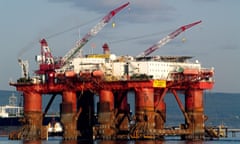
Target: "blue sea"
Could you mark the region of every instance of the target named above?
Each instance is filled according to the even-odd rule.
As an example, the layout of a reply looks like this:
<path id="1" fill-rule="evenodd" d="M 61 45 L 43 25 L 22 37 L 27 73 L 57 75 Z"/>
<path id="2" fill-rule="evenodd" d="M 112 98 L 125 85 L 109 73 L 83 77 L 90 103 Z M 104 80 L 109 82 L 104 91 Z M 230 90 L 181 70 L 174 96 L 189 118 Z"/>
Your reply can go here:
<path id="1" fill-rule="evenodd" d="M 222 124 L 230 128 L 236 128 L 240 129 L 240 93 L 218 93 L 209 91 L 205 91 L 204 96 L 204 108 L 205 114 L 209 117 L 205 124 L 208 126 L 217 126 Z M 178 137 L 165 137 L 165 140 L 161 141 L 153 140 L 141 140 L 133 141 L 135 140 L 127 141 L 99 141 L 101 140 L 93 141 L 64 141 L 59 137 L 51 137 L 47 140 L 41 141 L 16 141 L 8 140 L 8 137 L 0 137 L 0 144 L 60 144 L 85 144 L 89 143 L 100 144 L 156 144 L 196 144 L 194 143 L 201 144 L 223 144 L 236 143 L 240 143 L 240 133 L 236 133 L 234 136 L 232 133 L 228 133 L 228 137 L 218 139 L 202 141 L 183 141 Z M 168 93 L 165 97 L 165 101 L 167 106 L 167 119 L 166 126 L 176 126 L 180 124 L 180 123 L 184 123 L 184 118 L 173 95 Z M 17 92 L 13 91 L 0 91 L 1 100 L 0 101 L 0 105 L 4 105 L 9 103 L 8 98 L 13 94 L 18 97 L 19 103 L 21 100 L 21 94 Z M 53 103 L 53 104 L 49 110 L 49 113 L 55 113 L 59 111 L 59 105 L 61 101 L 61 96 L 58 96 Z M 43 95 L 43 108 L 45 108 L 50 98 L 50 95 Z M 134 102 L 134 98 L 130 94 L 128 99 L 131 107 Z M 184 95 L 179 95 L 181 99 L 184 105 Z M 134 107 L 131 108 L 134 114 Z"/>

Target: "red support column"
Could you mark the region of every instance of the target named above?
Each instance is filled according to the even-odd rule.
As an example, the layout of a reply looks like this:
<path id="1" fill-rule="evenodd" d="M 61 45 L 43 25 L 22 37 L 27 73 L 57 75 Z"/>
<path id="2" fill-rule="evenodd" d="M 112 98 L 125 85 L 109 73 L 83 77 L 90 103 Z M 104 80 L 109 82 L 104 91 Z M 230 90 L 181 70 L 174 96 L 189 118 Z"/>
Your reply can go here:
<path id="1" fill-rule="evenodd" d="M 100 104 L 100 111 L 110 111 L 114 110 L 114 96 L 112 92 L 113 91 L 107 90 L 100 90 L 99 102 Z"/>
<path id="2" fill-rule="evenodd" d="M 64 91 L 62 97 L 62 102 L 60 110 L 61 114 L 61 121 L 63 125 L 64 131 L 63 138 L 66 139 L 77 139 L 77 137 L 79 134 L 79 132 L 77 130 L 77 120 L 76 115 L 77 117 L 77 105 L 76 92 L 74 91 Z"/>
<path id="3" fill-rule="evenodd" d="M 139 111 L 154 111 L 154 89 L 152 88 L 141 88 L 136 90 L 135 101 L 136 112 Z"/>
<path id="4" fill-rule="evenodd" d="M 76 112 L 77 110 L 77 105 L 76 92 L 74 91 L 63 91 L 62 100 L 63 103 L 68 103 L 70 107 L 68 108 L 71 108 L 67 110 L 67 111 L 71 110 L 69 111 Z M 71 103 L 71 107 L 70 105 Z M 65 108 L 67 108 L 66 106 Z"/>
<path id="5" fill-rule="evenodd" d="M 25 91 L 23 92 L 24 104 L 24 117 L 22 120 L 23 124 L 24 124 L 22 129 L 20 131 L 12 132 L 9 136 L 10 139 L 15 139 L 34 140 L 38 140 L 45 139 L 46 137 L 42 129 L 42 99 L 41 94 L 38 93 L 34 91 Z"/>
<path id="6" fill-rule="evenodd" d="M 155 138 L 155 134 L 153 132 L 155 128 L 155 121 L 154 102 L 154 89 L 152 88 L 138 88 L 140 89 L 136 89 L 135 102 L 135 104 L 136 126 L 135 130 L 131 132 L 132 137 L 143 138 L 146 136 L 149 137 Z"/>
<path id="7" fill-rule="evenodd" d="M 98 121 L 100 124 L 99 131 L 100 137 L 104 139 L 108 139 L 115 138 L 116 134 L 115 115 L 116 117 L 114 102 L 114 96 L 111 90 L 100 90 L 99 101 L 98 106 L 99 110 L 98 117 Z"/>
<path id="8" fill-rule="evenodd" d="M 204 131 L 205 133 L 204 126 L 204 119 L 205 119 L 204 115 L 203 98 L 203 90 L 199 89 L 188 89 L 190 90 L 186 90 L 185 95 L 185 103 L 186 111 L 190 120 L 190 124 L 188 126 L 188 130 L 189 128 L 192 132 L 192 135 L 186 136 L 186 139 L 204 139 Z"/>

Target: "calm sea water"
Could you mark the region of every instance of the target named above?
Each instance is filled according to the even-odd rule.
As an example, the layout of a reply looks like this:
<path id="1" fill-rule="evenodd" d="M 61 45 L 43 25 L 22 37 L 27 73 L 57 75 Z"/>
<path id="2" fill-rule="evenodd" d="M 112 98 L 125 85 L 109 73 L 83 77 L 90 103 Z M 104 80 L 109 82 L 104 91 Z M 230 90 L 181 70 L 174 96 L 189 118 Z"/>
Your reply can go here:
<path id="1" fill-rule="evenodd" d="M 215 93 L 208 91 L 204 95 L 204 103 L 205 113 L 208 117 L 206 124 L 208 126 L 217 126 L 223 124 L 229 128 L 240 128 L 240 94 L 222 93 Z M 135 141 L 94 141 L 90 142 L 86 141 L 62 141 L 60 137 L 51 137 L 46 141 L 9 141 L 7 137 L 0 137 L 0 144 L 59 144 L 78 144 L 76 143 L 83 144 L 87 143 L 102 144 L 146 144 L 144 143 L 151 144 L 191 144 L 195 143 L 200 144 L 221 144 L 236 143 L 240 143 L 240 132 L 234 136 L 230 133 L 229 133 L 227 138 L 222 138 L 214 140 L 202 141 L 182 141 L 177 137 L 166 137 L 164 141 L 139 141 L 141 140 Z M 175 99 L 171 93 L 165 96 L 165 100 L 167 107 L 167 119 L 166 126 L 170 126 L 179 125 L 180 123 L 184 123 L 184 119 Z M 8 97 L 14 93 L 20 100 L 21 98 L 18 93 L 9 91 L 0 91 L 1 98 L 0 101 L 0 105 L 4 105 L 8 103 Z M 49 112 L 52 113 L 59 111 L 59 104 L 61 101 L 61 95 L 55 99 L 52 107 L 50 108 Z M 43 107 L 44 109 L 47 103 L 50 98 L 49 96 L 43 96 Z M 134 102 L 134 97 L 129 94 L 129 102 L 131 106 Z M 179 95 L 181 99 L 184 105 L 184 95 Z M 134 114 L 134 107 L 131 108 Z"/>
<path id="2" fill-rule="evenodd" d="M 207 141 L 183 141 L 176 139 L 169 139 L 162 141 L 154 140 L 150 140 L 126 141 L 87 141 L 64 141 L 60 139 L 62 138 L 51 138 L 47 140 L 41 141 L 10 141 L 6 138 L 5 137 L 1 137 L 0 140 L 0 144 L 236 144 L 234 143 L 238 144 L 240 143 L 240 139 L 235 138 L 233 139 L 231 138 Z"/>

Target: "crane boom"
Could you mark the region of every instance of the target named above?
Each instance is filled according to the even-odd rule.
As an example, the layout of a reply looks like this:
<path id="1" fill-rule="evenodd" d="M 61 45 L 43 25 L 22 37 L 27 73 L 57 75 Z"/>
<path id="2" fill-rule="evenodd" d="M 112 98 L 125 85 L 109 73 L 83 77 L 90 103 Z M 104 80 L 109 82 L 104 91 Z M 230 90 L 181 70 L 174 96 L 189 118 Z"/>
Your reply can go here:
<path id="1" fill-rule="evenodd" d="M 23 78 L 27 79 L 29 76 L 29 64 L 27 60 L 23 60 L 19 58 L 18 60 L 19 64 L 21 67 L 21 72 L 22 70 L 21 74 L 21 78 Z"/>
<path id="2" fill-rule="evenodd" d="M 176 30 L 169 34 L 165 37 L 153 45 L 149 48 L 147 49 L 143 52 L 136 57 L 144 57 L 149 55 L 155 51 L 156 50 L 163 46 L 179 35 L 179 34 L 188 29 L 202 22 L 200 21 L 202 20 L 186 25 L 180 27 Z"/>
<path id="3" fill-rule="evenodd" d="M 97 33 L 101 31 L 103 28 L 112 18 L 113 17 L 120 11 L 129 5 L 129 2 L 126 3 L 115 9 L 111 11 L 105 16 L 104 16 L 100 22 L 96 25 L 86 34 L 84 36 L 81 40 L 77 41 L 75 47 L 74 47 L 62 58 L 63 64 L 64 65 L 75 56 L 79 53 L 80 49 L 93 37 L 97 35 Z"/>

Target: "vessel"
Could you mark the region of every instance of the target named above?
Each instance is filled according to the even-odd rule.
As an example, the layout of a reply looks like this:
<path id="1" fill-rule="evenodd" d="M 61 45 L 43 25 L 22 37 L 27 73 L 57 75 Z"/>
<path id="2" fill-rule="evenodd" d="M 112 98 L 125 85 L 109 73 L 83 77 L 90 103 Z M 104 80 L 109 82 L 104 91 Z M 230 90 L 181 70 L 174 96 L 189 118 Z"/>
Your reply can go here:
<path id="1" fill-rule="evenodd" d="M 21 124 L 19 120 L 24 116 L 23 113 L 23 108 L 22 106 L 17 104 L 17 98 L 14 94 L 14 92 L 9 98 L 9 103 L 5 105 L 1 106 L 0 107 L 0 126 L 20 126 Z"/>
<path id="2" fill-rule="evenodd" d="M 17 128 L 20 128 L 23 124 L 24 112 L 24 108 L 21 104 L 17 104 L 18 102 L 17 98 L 14 94 L 14 93 L 10 96 L 9 97 L 9 103 L 5 105 L 0 106 L 0 135 L 4 135 L 8 133 L 8 132 Z M 44 117 L 43 121 L 43 125 L 48 125 L 48 131 L 49 135 L 60 135 L 62 132 L 62 127 L 60 123 L 60 115 L 58 114 L 48 114 Z"/>

